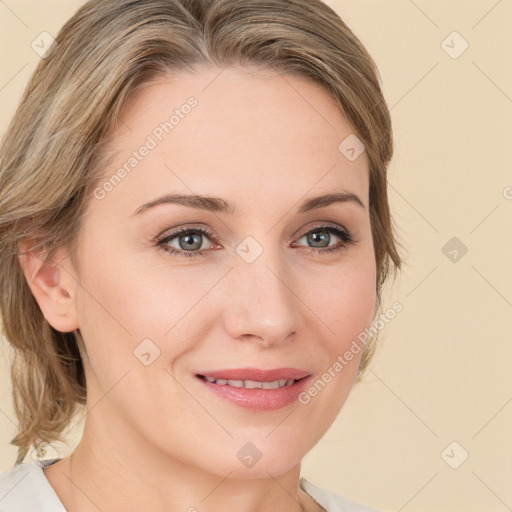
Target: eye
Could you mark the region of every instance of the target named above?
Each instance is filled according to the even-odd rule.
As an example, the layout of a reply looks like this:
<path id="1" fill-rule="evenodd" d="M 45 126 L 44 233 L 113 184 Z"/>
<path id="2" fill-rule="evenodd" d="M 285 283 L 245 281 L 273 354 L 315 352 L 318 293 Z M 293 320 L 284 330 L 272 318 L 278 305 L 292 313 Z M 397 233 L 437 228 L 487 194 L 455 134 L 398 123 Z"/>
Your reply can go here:
<path id="1" fill-rule="evenodd" d="M 214 241 L 214 234 L 209 230 L 205 228 L 180 228 L 165 235 L 157 240 L 157 246 L 168 253 L 182 257 L 206 256 L 209 252 L 208 245 L 204 246 L 204 237 Z M 350 232 L 337 226 L 329 225 L 322 225 L 311 229 L 299 238 L 299 241 L 305 239 L 307 243 L 313 244 L 313 247 L 308 247 L 311 253 L 319 254 L 341 250 L 356 243 Z M 333 237 L 341 239 L 337 245 L 329 246 Z M 291 247 L 301 247 L 295 243 Z M 175 244 L 173 247 L 171 243 Z"/>
<path id="2" fill-rule="evenodd" d="M 157 245 L 166 252 L 180 256 L 189 257 L 198 256 L 196 255 L 206 256 L 206 250 L 203 246 L 203 238 L 206 237 L 213 239 L 213 233 L 205 228 L 181 228 L 179 229 L 167 234 L 162 238 L 158 240 Z M 175 239 L 177 240 L 178 247 L 173 247 L 168 244 Z"/>
<path id="3" fill-rule="evenodd" d="M 337 226 L 329 225 L 324 225 L 322 226 L 318 226 L 310 230 L 302 236 L 299 240 L 305 239 L 314 246 L 309 248 L 311 253 L 325 253 L 340 250 L 356 243 L 356 241 L 350 232 Z M 338 244 L 333 246 L 329 246 L 333 235 L 342 241 Z"/>

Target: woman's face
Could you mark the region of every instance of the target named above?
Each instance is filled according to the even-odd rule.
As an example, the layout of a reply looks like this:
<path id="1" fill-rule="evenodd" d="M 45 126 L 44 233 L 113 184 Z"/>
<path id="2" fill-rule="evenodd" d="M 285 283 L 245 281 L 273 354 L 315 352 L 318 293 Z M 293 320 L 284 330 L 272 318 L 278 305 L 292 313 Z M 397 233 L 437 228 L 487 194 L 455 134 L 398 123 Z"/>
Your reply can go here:
<path id="1" fill-rule="evenodd" d="M 353 131 L 326 90 L 298 76 L 229 67 L 163 78 L 135 96 L 125 109 L 113 139 L 112 160 L 88 205 L 79 237 L 79 271 L 67 260 L 63 265 L 81 281 L 75 292 L 77 323 L 85 343 L 90 429 L 123 452 L 152 454 L 183 461 L 218 475 L 247 478 L 280 474 L 297 465 L 332 424 L 354 383 L 362 352 L 352 349 L 353 359 L 343 357 L 359 333 L 372 323 L 376 302 L 376 272 L 368 204 L 368 159 L 350 139 L 338 147 Z M 248 389 L 208 382 L 197 376 L 243 368 L 267 370 L 289 368 L 309 377 L 284 390 Z M 294 376 L 279 371 L 274 375 L 231 375 L 231 380 L 271 381 Z M 307 203 L 313 198 L 333 194 L 353 194 L 358 200 Z M 164 202 L 144 207 L 165 195 L 219 198 Z M 354 243 L 346 242 L 344 233 L 348 233 Z M 317 393 L 307 391 L 317 383 Z M 227 389 L 231 398 L 218 393 Z M 321 378 L 330 369 L 330 378 Z"/>

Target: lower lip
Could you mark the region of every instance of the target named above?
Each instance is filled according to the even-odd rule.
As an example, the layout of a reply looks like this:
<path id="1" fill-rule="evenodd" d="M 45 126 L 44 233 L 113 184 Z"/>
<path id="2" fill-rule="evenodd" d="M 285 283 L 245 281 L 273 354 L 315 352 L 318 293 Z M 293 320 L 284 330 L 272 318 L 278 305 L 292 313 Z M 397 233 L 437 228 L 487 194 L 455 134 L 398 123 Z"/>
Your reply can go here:
<path id="1" fill-rule="evenodd" d="M 250 410 L 257 411 L 270 411 L 280 409 L 289 405 L 298 399 L 298 395 L 307 387 L 312 377 L 309 376 L 295 382 L 290 386 L 274 389 L 257 389 L 240 388 L 228 385 L 220 385 L 208 382 L 202 378 L 195 376 L 208 390 L 217 395 L 228 400 L 237 405 Z"/>

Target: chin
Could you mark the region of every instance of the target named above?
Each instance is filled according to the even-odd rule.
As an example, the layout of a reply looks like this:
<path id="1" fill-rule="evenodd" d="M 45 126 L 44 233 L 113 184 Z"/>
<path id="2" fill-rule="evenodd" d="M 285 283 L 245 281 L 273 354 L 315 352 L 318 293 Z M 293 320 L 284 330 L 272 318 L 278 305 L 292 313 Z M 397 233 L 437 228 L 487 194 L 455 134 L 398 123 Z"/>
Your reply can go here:
<path id="1" fill-rule="evenodd" d="M 284 450 L 282 443 L 272 443 L 269 438 L 265 440 L 261 435 L 261 441 L 255 439 L 254 442 L 248 441 L 234 444 L 238 445 L 232 451 L 230 447 L 225 447 L 219 455 L 211 454 L 211 460 L 216 462 L 213 466 L 212 471 L 217 474 L 224 477 L 229 474 L 231 478 L 249 479 L 260 478 L 267 478 L 271 475 L 276 477 L 290 471 L 300 463 L 302 454 L 297 452 L 297 443 L 289 444 Z M 265 436 L 269 434 L 266 431 Z"/>

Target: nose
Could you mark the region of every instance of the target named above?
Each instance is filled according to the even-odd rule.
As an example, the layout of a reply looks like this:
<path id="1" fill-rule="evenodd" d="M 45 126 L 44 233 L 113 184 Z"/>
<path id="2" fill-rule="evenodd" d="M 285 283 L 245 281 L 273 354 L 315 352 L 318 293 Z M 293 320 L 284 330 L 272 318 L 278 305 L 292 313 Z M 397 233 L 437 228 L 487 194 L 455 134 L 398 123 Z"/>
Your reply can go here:
<path id="1" fill-rule="evenodd" d="M 223 305 L 222 316 L 225 330 L 234 339 L 255 341 L 265 347 L 271 347 L 291 340 L 294 333 L 301 332 L 303 319 L 301 312 L 305 306 L 300 299 L 300 292 L 297 279 L 294 279 L 291 267 L 287 266 L 275 251 L 265 250 L 255 261 L 249 263 L 239 256 L 234 259 L 234 267 L 223 281 L 220 292 L 226 300 L 222 300 Z"/>

